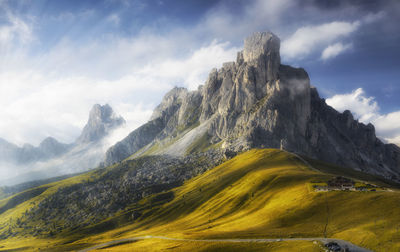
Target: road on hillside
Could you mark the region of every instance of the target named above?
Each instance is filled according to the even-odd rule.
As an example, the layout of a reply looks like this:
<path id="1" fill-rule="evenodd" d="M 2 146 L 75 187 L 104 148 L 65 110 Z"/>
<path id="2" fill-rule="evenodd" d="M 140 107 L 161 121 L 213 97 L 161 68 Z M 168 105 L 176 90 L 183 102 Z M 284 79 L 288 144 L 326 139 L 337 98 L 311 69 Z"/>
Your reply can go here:
<path id="1" fill-rule="evenodd" d="M 134 237 L 110 241 L 105 243 L 99 244 L 95 246 L 81 250 L 79 251 L 84 252 L 107 247 L 111 246 L 115 246 L 129 242 L 133 242 L 135 241 L 147 239 L 158 239 L 176 241 L 199 242 L 220 242 L 243 243 L 249 243 L 253 242 L 264 243 L 286 241 L 318 241 L 324 244 L 331 242 L 336 242 L 342 248 L 347 248 L 351 252 L 373 252 L 369 250 L 355 245 L 347 241 L 338 239 L 326 238 L 286 238 L 264 239 L 191 239 L 173 238 L 161 236 L 142 236 L 138 237 Z"/>

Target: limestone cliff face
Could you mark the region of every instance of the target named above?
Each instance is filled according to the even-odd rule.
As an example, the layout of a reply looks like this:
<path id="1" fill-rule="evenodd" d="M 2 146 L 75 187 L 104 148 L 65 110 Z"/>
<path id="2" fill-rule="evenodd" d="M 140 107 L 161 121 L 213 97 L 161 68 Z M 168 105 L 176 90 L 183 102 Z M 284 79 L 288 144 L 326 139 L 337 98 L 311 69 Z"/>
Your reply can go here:
<path id="1" fill-rule="evenodd" d="M 154 112 L 150 122 L 135 131 L 108 151 L 106 157 L 106 164 L 111 164 L 128 157 L 141 149 L 148 149 L 156 145 L 161 146 L 154 154 L 184 155 L 190 149 L 206 141 L 209 146 L 220 143 L 219 147 L 230 153 L 257 147 L 281 148 L 325 161 L 369 172 L 383 175 L 394 180 L 400 180 L 400 149 L 394 145 L 385 145 L 376 137 L 373 125 L 365 125 L 354 120 L 350 112 L 340 113 L 330 107 L 320 98 L 316 89 L 310 86 L 310 80 L 304 69 L 282 65 L 280 61 L 280 39 L 270 32 L 254 33 L 254 34 L 245 40 L 243 51 L 238 53 L 236 62 L 225 63 L 221 69 L 213 69 L 204 85 L 191 92 L 183 88 L 175 88 L 168 93 Z"/>

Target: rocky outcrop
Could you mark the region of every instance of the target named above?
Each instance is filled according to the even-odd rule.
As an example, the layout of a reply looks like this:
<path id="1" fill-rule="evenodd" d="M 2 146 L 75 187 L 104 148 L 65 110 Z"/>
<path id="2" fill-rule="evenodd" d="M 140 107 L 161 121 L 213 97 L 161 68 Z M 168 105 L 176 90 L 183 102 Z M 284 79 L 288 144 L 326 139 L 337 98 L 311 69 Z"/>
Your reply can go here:
<path id="1" fill-rule="evenodd" d="M 121 126 L 121 125 L 125 124 L 125 120 L 121 116 L 117 116 L 114 112 L 112 108 L 107 104 L 102 106 L 96 103 L 92 108 L 89 115 L 89 119 L 76 143 L 79 144 L 84 143 L 95 142 L 100 140 L 109 133 L 116 128 Z"/>
<path id="2" fill-rule="evenodd" d="M 106 165 L 110 165 L 115 162 L 123 160 L 127 158 L 134 153 L 154 140 L 157 135 L 162 131 L 165 126 L 163 121 L 160 117 L 153 120 L 140 127 L 128 135 L 124 140 L 119 142 L 113 146 L 107 151 L 106 156 Z"/>
<path id="3" fill-rule="evenodd" d="M 279 148 L 325 161 L 380 175 L 396 180 L 400 179 L 400 150 L 397 146 L 384 144 L 376 137 L 373 125 L 365 125 L 355 120 L 348 110 L 341 114 L 329 106 L 319 96 L 316 88 L 310 86 L 310 80 L 306 70 L 281 64 L 279 51 L 280 39 L 270 32 L 254 34 L 245 40 L 243 51 L 239 52 L 236 62 L 225 63 L 221 69 L 213 69 L 204 85 L 191 92 L 182 88 L 175 88 L 166 95 L 160 105 L 155 109 L 151 121 L 143 127 L 151 127 L 158 118 L 165 123 L 158 124 L 153 136 L 145 133 L 146 141 L 142 141 L 141 128 L 134 132 L 126 139 L 118 144 L 118 152 L 124 155 L 112 155 L 116 146 L 107 152 L 106 163 L 111 164 L 131 155 L 143 147 L 148 148 L 157 144 L 163 146 L 155 153 L 185 155 L 184 148 L 190 149 L 196 146 L 213 145 L 217 143 L 229 154 L 252 148 Z"/>

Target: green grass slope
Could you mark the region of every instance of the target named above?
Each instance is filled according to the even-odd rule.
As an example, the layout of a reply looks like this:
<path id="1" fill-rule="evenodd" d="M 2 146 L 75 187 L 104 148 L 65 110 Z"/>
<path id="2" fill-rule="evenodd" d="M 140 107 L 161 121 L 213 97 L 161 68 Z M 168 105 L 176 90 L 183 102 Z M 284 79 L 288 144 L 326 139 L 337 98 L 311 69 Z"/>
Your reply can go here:
<path id="1" fill-rule="evenodd" d="M 357 245 L 377 251 L 400 251 L 400 194 L 397 189 L 380 178 L 368 175 L 350 172 L 312 160 L 307 161 L 318 170 L 312 169 L 296 156 L 279 150 L 264 149 L 248 151 L 202 174 L 187 181 L 181 186 L 145 198 L 101 222 L 76 230 L 69 231 L 54 237 L 11 237 L 0 242 L 0 249 L 33 249 L 38 247 L 67 250 L 88 247 L 109 241 L 132 237 L 149 235 L 191 239 L 246 238 L 332 237 L 349 241 Z M 171 249 L 185 251 L 192 250 L 229 249 L 233 251 L 244 250 L 290 250 L 319 251 L 319 247 L 307 241 L 291 242 L 281 242 L 273 244 L 201 244 L 193 242 L 160 241 L 151 239 L 112 247 L 106 249 L 118 251 L 135 249 L 139 251 L 164 250 Z M 362 181 L 377 184 L 390 190 L 373 192 L 345 191 L 314 192 L 310 185 L 318 181 L 327 181 L 338 174 L 350 177 L 360 177 Z M 0 215 L 1 220 L 5 214 L 16 216 L 36 197 L 17 205 Z M 0 201 L 0 207 L 8 204 Z"/>

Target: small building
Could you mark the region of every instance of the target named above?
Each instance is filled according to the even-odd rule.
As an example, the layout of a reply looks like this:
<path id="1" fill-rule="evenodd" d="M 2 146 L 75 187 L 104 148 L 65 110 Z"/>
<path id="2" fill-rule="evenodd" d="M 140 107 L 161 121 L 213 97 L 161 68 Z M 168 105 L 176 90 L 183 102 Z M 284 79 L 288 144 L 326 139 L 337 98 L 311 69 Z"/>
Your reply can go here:
<path id="1" fill-rule="evenodd" d="M 355 182 L 352 180 L 351 179 L 340 176 L 338 176 L 333 179 L 328 181 L 328 188 L 332 189 L 336 189 L 347 190 L 354 189 Z"/>

